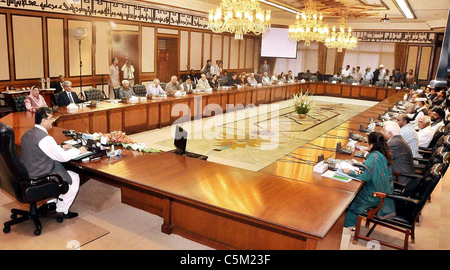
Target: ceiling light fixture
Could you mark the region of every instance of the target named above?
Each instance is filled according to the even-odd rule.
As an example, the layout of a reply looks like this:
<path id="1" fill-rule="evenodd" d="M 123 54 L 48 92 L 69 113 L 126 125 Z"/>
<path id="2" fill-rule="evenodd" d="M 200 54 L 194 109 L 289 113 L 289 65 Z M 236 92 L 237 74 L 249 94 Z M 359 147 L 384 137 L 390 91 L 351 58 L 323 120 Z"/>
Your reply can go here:
<path id="1" fill-rule="evenodd" d="M 292 13 L 297 14 L 297 11 L 296 11 L 292 9 L 287 8 L 278 4 L 273 3 L 265 0 L 259 0 L 259 2 L 273 6 L 278 8 Z"/>
<path id="2" fill-rule="evenodd" d="M 401 12 L 405 18 L 410 19 L 415 19 L 416 17 L 413 12 L 409 4 L 408 0 L 395 0 L 394 2 Z"/>

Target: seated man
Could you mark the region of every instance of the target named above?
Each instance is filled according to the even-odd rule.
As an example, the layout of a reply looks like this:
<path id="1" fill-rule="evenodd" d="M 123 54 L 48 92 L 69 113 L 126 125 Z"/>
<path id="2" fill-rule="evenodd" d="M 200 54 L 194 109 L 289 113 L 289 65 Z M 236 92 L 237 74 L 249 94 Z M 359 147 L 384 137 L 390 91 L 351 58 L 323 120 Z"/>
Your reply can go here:
<path id="1" fill-rule="evenodd" d="M 258 83 L 255 77 L 255 74 L 253 73 L 251 73 L 249 77 L 247 79 L 249 85 L 252 86 L 256 86 Z"/>
<path id="2" fill-rule="evenodd" d="M 263 77 L 262 75 L 262 79 L 261 81 L 263 85 L 270 85 L 271 83 L 270 78 L 267 73 L 268 72 L 264 72 Z"/>
<path id="3" fill-rule="evenodd" d="M 237 86 L 239 83 L 238 79 L 238 75 L 235 73 L 234 72 L 229 80 L 228 79 L 227 86 Z"/>
<path id="4" fill-rule="evenodd" d="M 54 93 L 58 93 L 62 91 L 63 90 L 63 86 L 64 80 L 65 79 L 64 75 L 59 75 L 58 78 L 58 80 L 50 83 L 50 88 L 55 88 L 55 89 Z"/>
<path id="5" fill-rule="evenodd" d="M 183 90 L 187 93 L 192 93 L 192 90 L 195 89 L 194 83 L 193 85 L 191 78 L 189 77 L 191 76 L 187 76 L 185 82 L 182 83 L 181 86 Z"/>
<path id="6" fill-rule="evenodd" d="M 431 129 L 433 130 L 433 134 L 441 127 L 445 125 L 444 120 L 445 116 L 445 112 L 442 108 L 435 106 L 437 107 L 434 107 L 429 115 L 432 122 L 431 123 Z"/>
<path id="7" fill-rule="evenodd" d="M 130 86 L 130 82 L 127 80 L 123 80 L 122 82 L 122 86 L 119 90 L 118 97 L 119 99 L 126 98 L 130 99 L 134 94 L 134 92 L 132 88 Z"/>
<path id="8" fill-rule="evenodd" d="M 418 151 L 419 149 L 418 134 L 410 123 L 409 117 L 405 114 L 403 113 L 399 113 L 396 119 L 398 125 L 400 126 L 401 130 L 401 135 L 405 141 L 406 141 L 410 148 L 412 152 L 414 158 L 420 158 L 421 156 Z"/>
<path id="9" fill-rule="evenodd" d="M 288 73 L 285 78 L 286 82 L 289 82 L 294 81 L 294 78 L 292 74 L 292 70 L 289 70 Z"/>
<path id="10" fill-rule="evenodd" d="M 419 147 L 427 148 L 432 139 L 434 135 L 434 133 L 431 127 L 431 120 L 429 116 L 420 116 L 418 120 L 418 126 L 420 130 L 418 131 L 419 143 Z"/>
<path id="11" fill-rule="evenodd" d="M 71 89 L 72 83 L 69 81 L 64 81 L 63 85 L 64 91 L 60 92 L 58 99 L 58 106 L 66 106 L 72 103 L 79 103 L 83 102 L 83 101 L 79 99 L 76 93 L 72 92 L 72 87 Z"/>
<path id="12" fill-rule="evenodd" d="M 196 90 L 198 90 L 203 91 L 211 88 L 205 74 L 202 74 L 200 80 L 199 80 L 197 85 L 196 86 Z"/>
<path id="13" fill-rule="evenodd" d="M 166 93 L 162 88 L 160 85 L 160 80 L 157 78 L 155 78 L 152 83 L 148 86 L 147 92 L 147 96 L 165 96 L 166 94 Z"/>
<path id="14" fill-rule="evenodd" d="M 166 84 L 165 89 L 166 94 L 169 96 L 173 96 L 175 92 L 182 89 L 178 81 L 177 76 L 172 76 L 170 82 Z"/>
<path id="15" fill-rule="evenodd" d="M 59 213 L 63 213 L 63 218 L 72 218 L 78 216 L 78 214 L 69 210 L 78 192 L 79 186 L 79 178 L 78 174 L 66 170 L 61 163 L 67 162 L 87 150 L 82 146 L 78 149 L 74 148 L 70 145 L 59 146 L 56 142 L 53 137 L 49 136 L 48 132 L 52 127 L 54 120 L 51 108 L 43 107 L 37 110 L 35 116 L 35 126 L 26 132 L 21 139 L 21 146 L 22 158 L 24 165 L 28 172 L 31 178 L 54 172 L 58 174 L 69 184 L 69 188 L 68 192 L 59 196 L 59 199 L 54 199 L 49 201 L 49 211 L 55 211 Z"/>
<path id="16" fill-rule="evenodd" d="M 392 121 L 388 121 L 384 123 L 382 133 L 386 140 L 392 155 L 392 168 L 393 172 L 404 173 L 409 173 L 414 172 L 414 162 L 412 152 L 408 144 L 403 138 L 401 134 L 400 126 L 396 123 Z M 399 175 L 398 182 L 402 184 L 407 184 L 405 194 L 410 195 L 417 185 L 417 182 L 411 182 L 409 178 L 401 176 Z"/>

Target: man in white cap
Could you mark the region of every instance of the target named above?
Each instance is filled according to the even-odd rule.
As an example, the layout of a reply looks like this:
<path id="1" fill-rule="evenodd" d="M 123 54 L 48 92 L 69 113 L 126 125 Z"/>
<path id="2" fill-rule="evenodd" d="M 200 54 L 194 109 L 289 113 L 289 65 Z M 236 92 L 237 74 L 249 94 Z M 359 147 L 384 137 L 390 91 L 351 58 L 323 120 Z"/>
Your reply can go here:
<path id="1" fill-rule="evenodd" d="M 386 70 L 384 69 L 384 65 L 380 65 L 379 68 L 379 72 L 380 70 L 378 80 L 379 81 L 383 82 L 385 78 L 386 74 Z"/>

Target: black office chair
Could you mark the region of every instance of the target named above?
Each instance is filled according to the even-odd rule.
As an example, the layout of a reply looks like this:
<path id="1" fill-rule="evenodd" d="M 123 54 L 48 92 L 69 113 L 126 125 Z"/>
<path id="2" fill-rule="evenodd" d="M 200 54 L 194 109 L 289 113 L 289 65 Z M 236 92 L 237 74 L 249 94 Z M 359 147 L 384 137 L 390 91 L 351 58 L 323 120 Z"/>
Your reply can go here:
<path id="1" fill-rule="evenodd" d="M 133 88 L 134 94 L 137 96 L 141 97 L 145 97 L 147 95 L 147 91 L 144 85 L 134 85 Z"/>
<path id="2" fill-rule="evenodd" d="M 100 101 L 104 99 L 103 96 L 103 94 L 101 90 L 93 88 L 84 91 L 85 95 L 87 101 L 91 101 L 95 100 L 96 101 Z"/>
<path id="3" fill-rule="evenodd" d="M 48 205 L 44 204 L 37 208 L 37 203 L 41 201 L 56 198 L 60 195 L 68 192 L 68 185 L 59 174 L 51 173 L 34 178 L 30 178 L 26 169 L 19 159 L 15 145 L 15 134 L 11 127 L 1 122 L 0 123 L 0 187 L 13 196 L 20 202 L 31 205 L 29 211 L 14 209 L 11 210 L 11 220 L 4 223 L 3 233 L 8 233 L 13 225 L 23 222 L 29 219 L 33 219 L 36 226 L 34 234 L 40 236 L 42 227 L 39 218 L 44 217 L 56 218 L 58 222 L 63 222 L 63 215 L 59 213 L 52 213 L 48 212 Z M 19 215 L 22 217 L 17 217 Z"/>
<path id="4" fill-rule="evenodd" d="M 408 249 L 409 237 L 410 236 L 413 243 L 415 240 L 415 224 L 422 210 L 442 176 L 443 163 L 434 165 L 429 176 L 419 183 L 419 184 L 414 195 L 410 197 L 407 197 L 399 195 L 392 195 L 376 192 L 374 192 L 372 196 L 380 198 L 380 204 L 375 208 L 367 210 L 358 216 L 355 231 L 355 235 L 353 240 L 353 244 L 357 244 L 358 239 L 361 239 L 369 241 L 376 240 L 382 245 L 398 249 Z M 404 233 L 405 235 L 403 247 L 376 239 L 371 238 L 370 236 L 377 225 L 378 225 Z M 382 219 L 376 216 L 376 215 L 381 208 L 386 197 L 394 200 L 396 207 L 396 216 L 390 218 Z M 359 235 L 362 221 L 365 217 L 369 223 L 373 223 L 373 226 L 365 236 Z"/>
<path id="5" fill-rule="evenodd" d="M 54 106 L 59 106 L 59 96 L 61 92 L 57 93 L 54 93 L 52 98 L 52 102 Z"/>
<path id="6" fill-rule="evenodd" d="M 26 106 L 25 108 L 24 100 L 26 97 L 26 95 L 20 95 L 18 96 L 14 96 L 13 99 L 13 112 L 17 112 L 26 111 Z"/>

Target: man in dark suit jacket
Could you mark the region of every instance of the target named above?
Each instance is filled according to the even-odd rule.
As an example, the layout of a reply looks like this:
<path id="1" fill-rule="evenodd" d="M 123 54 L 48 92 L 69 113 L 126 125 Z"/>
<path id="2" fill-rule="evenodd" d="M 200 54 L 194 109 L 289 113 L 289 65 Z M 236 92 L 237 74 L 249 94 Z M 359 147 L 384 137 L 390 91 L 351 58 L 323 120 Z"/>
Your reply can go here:
<path id="1" fill-rule="evenodd" d="M 392 158 L 392 168 L 393 172 L 402 173 L 414 173 L 414 162 L 412 153 L 411 149 L 407 143 L 401 135 L 401 131 L 399 125 L 395 122 L 389 121 L 384 123 L 382 132 L 387 142 L 391 152 Z M 398 183 L 406 185 L 404 192 L 404 195 L 407 196 L 411 195 L 417 186 L 418 182 L 418 179 L 408 178 L 403 176 L 399 176 Z"/>
<path id="2" fill-rule="evenodd" d="M 72 83 L 69 81 L 65 81 L 63 84 L 64 91 L 63 91 L 59 94 L 58 101 L 58 106 L 66 106 L 70 104 L 71 103 L 75 103 L 75 104 L 83 102 L 84 101 L 80 100 L 75 92 L 72 92 L 71 85 L 72 87 Z"/>
<path id="3" fill-rule="evenodd" d="M 62 85 L 63 85 L 65 77 L 63 76 L 65 75 L 59 75 L 58 80 L 58 81 L 51 82 L 50 85 L 51 88 L 55 88 L 56 89 L 54 93 L 58 93 L 62 91 L 63 89 Z"/>

